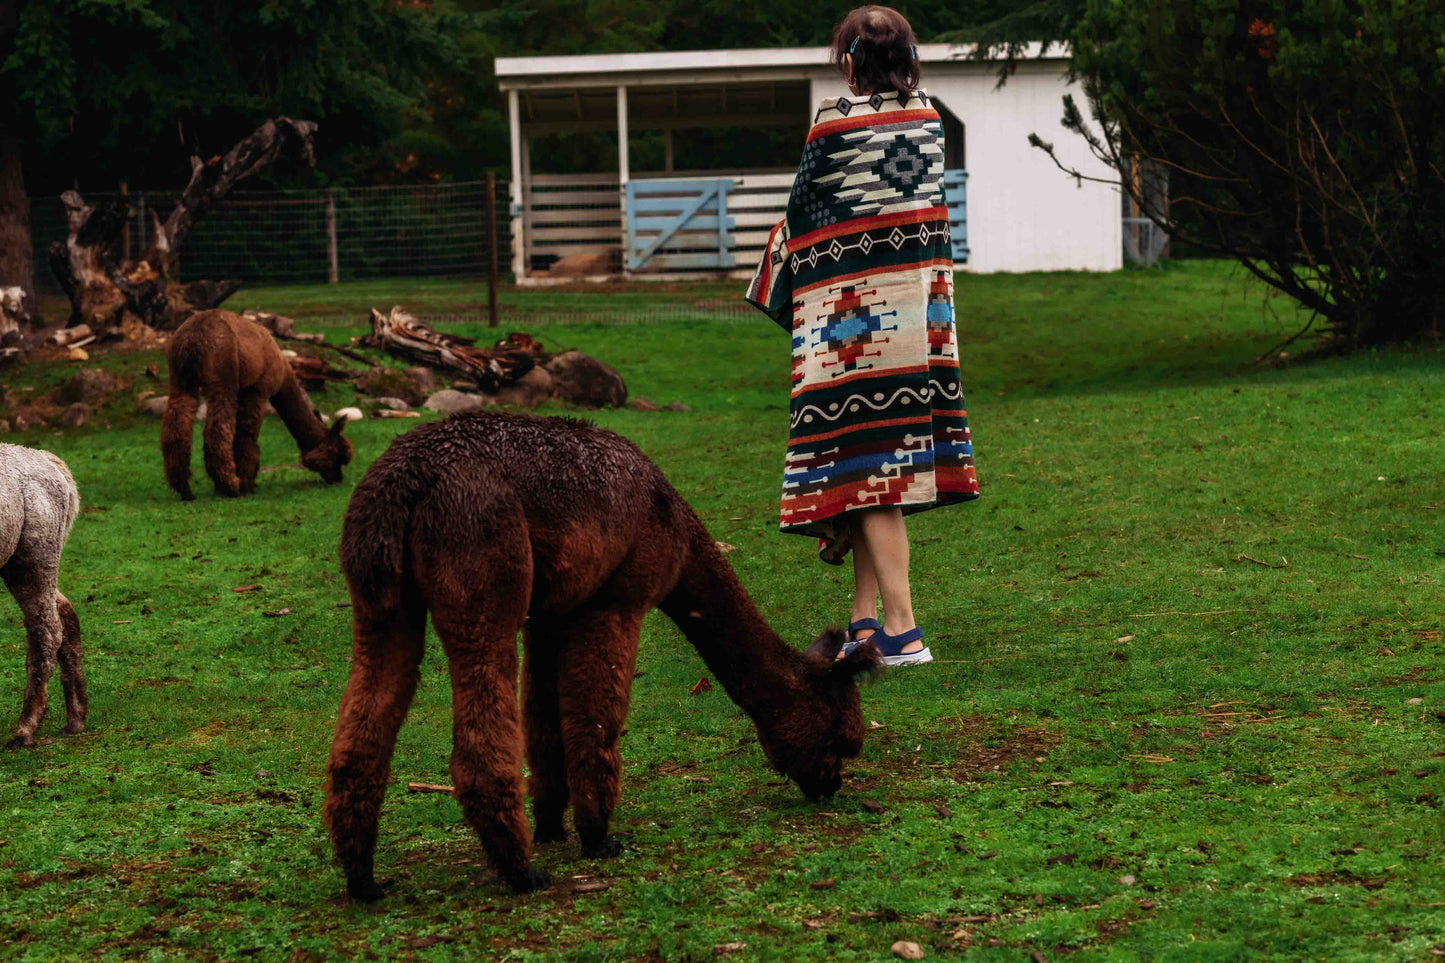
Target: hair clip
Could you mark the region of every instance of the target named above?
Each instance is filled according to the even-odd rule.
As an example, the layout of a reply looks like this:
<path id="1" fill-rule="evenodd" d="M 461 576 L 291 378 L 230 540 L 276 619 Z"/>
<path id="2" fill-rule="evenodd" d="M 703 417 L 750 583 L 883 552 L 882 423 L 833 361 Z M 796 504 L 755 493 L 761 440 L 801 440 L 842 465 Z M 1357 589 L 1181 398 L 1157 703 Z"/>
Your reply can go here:
<path id="1" fill-rule="evenodd" d="M 916 61 L 918 60 L 918 54 L 916 44 L 911 44 L 910 47 L 912 55 L 913 60 Z"/>
<path id="2" fill-rule="evenodd" d="M 861 36 L 855 36 L 850 45 L 848 49 L 848 54 L 851 55 L 854 53 Z"/>

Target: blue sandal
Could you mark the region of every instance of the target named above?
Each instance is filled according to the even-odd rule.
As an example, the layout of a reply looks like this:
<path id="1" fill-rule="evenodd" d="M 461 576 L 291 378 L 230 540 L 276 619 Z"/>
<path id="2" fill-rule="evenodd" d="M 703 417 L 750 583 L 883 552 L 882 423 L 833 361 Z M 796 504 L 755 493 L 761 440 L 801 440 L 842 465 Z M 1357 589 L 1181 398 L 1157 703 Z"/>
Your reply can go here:
<path id="1" fill-rule="evenodd" d="M 850 623 L 847 628 L 848 639 L 849 643 L 855 643 L 861 641 L 858 637 L 857 632 L 864 630 L 872 630 L 875 632 L 881 632 L 883 625 L 875 618 L 863 618 Z"/>
<path id="2" fill-rule="evenodd" d="M 872 629 L 875 634 L 881 633 L 883 625 L 875 618 L 863 618 L 850 623 L 847 628 L 847 641 L 836 658 L 842 659 L 851 653 L 864 639 L 860 639 L 857 634 L 859 631 Z"/>
<path id="3" fill-rule="evenodd" d="M 921 641 L 923 637 L 923 629 L 919 626 L 893 636 L 887 635 L 880 629 L 866 640 L 873 643 L 883 655 L 883 663 L 887 666 L 903 666 L 927 663 L 933 661 L 930 650 L 926 646 L 915 652 L 903 652 L 905 647 L 915 641 Z"/>

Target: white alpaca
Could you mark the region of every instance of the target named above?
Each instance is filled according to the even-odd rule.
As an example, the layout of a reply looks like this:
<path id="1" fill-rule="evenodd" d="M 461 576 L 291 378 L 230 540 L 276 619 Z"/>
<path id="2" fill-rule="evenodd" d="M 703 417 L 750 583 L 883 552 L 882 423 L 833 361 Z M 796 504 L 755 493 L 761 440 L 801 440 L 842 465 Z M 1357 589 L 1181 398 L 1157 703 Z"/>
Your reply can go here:
<path id="1" fill-rule="evenodd" d="M 84 730 L 86 702 L 78 619 L 68 600 L 57 591 L 60 555 L 79 509 L 79 493 L 65 463 L 51 453 L 0 443 L 0 575 L 22 610 L 27 638 L 27 682 L 21 715 L 9 748 L 34 745 L 36 733 L 47 708 L 49 680 L 59 658 L 66 708 L 65 733 L 75 734 Z"/>

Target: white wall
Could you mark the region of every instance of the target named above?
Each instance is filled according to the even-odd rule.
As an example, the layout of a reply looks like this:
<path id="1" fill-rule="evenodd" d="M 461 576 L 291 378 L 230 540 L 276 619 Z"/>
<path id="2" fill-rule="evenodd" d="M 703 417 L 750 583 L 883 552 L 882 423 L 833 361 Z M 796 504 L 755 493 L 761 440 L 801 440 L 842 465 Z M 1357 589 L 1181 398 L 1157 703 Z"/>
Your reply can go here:
<path id="1" fill-rule="evenodd" d="M 1111 172 L 1091 156 L 1083 140 L 1060 126 L 1063 93 L 1071 92 L 1083 108 L 1082 90 L 1065 82 L 1063 62 L 1025 64 L 998 90 L 996 69 L 986 64 L 927 64 L 923 86 L 963 122 L 966 129 L 967 198 L 970 259 L 966 269 L 974 272 L 1078 270 L 1118 270 L 1122 265 L 1121 204 L 1116 191 L 1106 185 L 1086 182 L 1081 186 L 1057 169 L 1046 153 L 1029 145 L 1027 138 L 1032 131 L 1054 144 L 1061 161 L 1093 176 L 1108 177 Z M 834 76 L 821 75 L 812 80 L 814 101 L 846 91 Z"/>

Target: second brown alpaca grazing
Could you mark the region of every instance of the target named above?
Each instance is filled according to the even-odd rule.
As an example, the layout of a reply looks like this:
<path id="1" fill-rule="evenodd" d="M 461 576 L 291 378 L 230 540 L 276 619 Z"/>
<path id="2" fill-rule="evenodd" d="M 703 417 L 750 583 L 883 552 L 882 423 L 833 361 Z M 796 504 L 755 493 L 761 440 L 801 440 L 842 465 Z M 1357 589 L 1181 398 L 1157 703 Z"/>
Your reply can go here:
<path id="1" fill-rule="evenodd" d="M 175 333 L 168 352 L 170 391 L 162 428 L 162 449 L 167 482 L 184 500 L 191 500 L 190 463 L 193 422 L 202 396 L 208 407 L 203 439 L 205 468 L 218 494 L 232 497 L 253 492 L 260 464 L 259 436 L 268 400 L 299 445 L 302 464 L 331 485 L 342 481 L 342 469 L 352 458 L 352 445 L 342 434 L 346 421 L 339 418 L 328 432 L 270 333 L 256 323 L 226 310 L 196 312 Z"/>
<path id="2" fill-rule="evenodd" d="M 396 440 L 356 487 L 345 518 L 340 555 L 354 607 L 353 664 L 329 761 L 326 818 L 351 897 L 369 901 L 382 895 L 372 872 L 378 820 L 396 736 L 415 692 L 428 613 L 446 652 L 452 683 L 454 726 L 451 771 L 455 797 L 504 882 L 519 893 L 546 887 L 551 879 L 531 863 L 531 843 L 565 839 L 563 816 L 570 801 L 583 855 L 605 858 L 621 850 L 607 832 L 620 789 L 618 742 L 627 712 L 641 622 L 657 606 L 681 628 L 730 697 L 752 718 L 768 760 L 814 799 L 840 788 L 841 760 L 859 753 L 865 731 L 855 679 L 880 667 L 877 649 L 866 643 L 837 661 L 844 637 L 830 629 L 805 654 L 785 644 L 760 616 L 702 523 L 651 462 L 627 439 L 580 421 L 470 412 L 418 428 Z M 525 750 L 536 830 L 529 833 L 521 779 Z M 517 703 L 517 633 L 524 632 L 523 701 Z"/>

